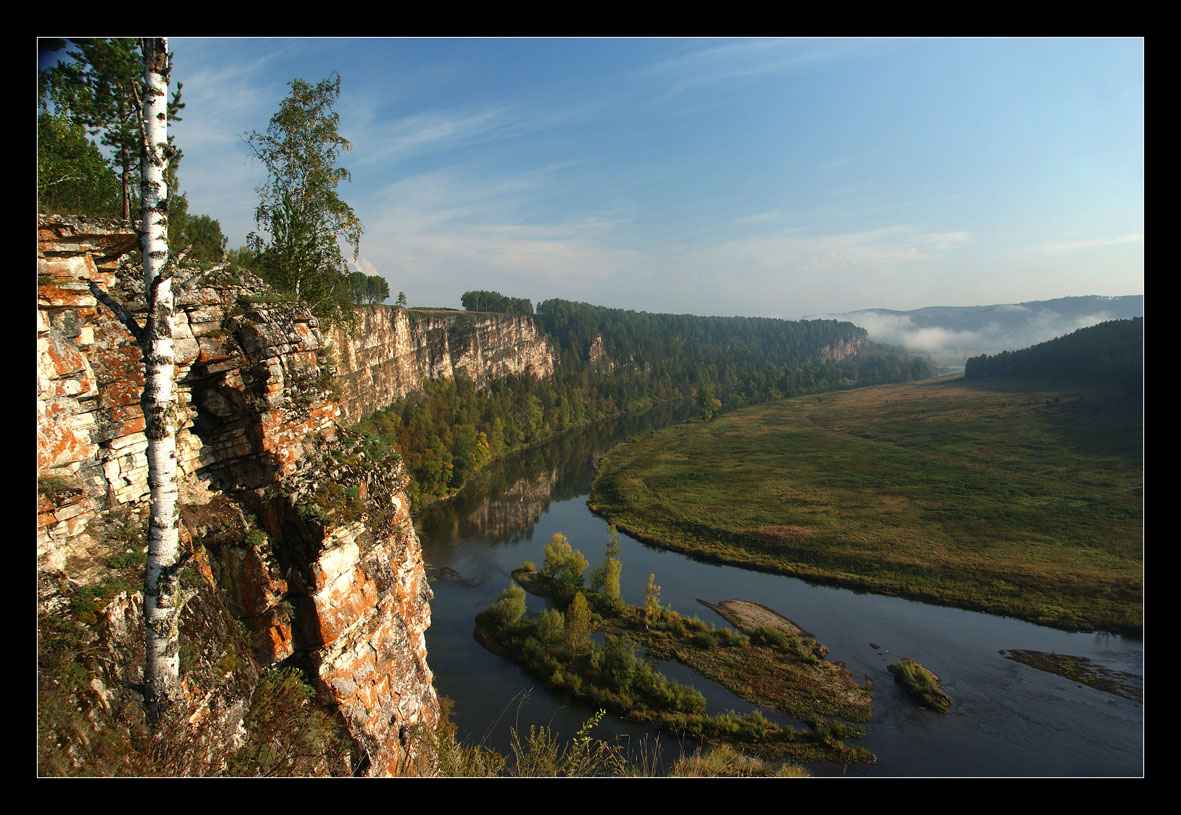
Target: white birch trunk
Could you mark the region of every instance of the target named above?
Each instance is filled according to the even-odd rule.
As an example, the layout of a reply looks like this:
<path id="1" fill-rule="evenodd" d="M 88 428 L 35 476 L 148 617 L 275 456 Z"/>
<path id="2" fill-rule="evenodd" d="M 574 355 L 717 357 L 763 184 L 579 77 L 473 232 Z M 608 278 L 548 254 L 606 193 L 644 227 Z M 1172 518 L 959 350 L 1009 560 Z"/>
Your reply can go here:
<path id="1" fill-rule="evenodd" d="M 171 272 L 168 267 L 166 158 L 167 151 L 167 97 L 169 69 L 166 40 L 160 37 L 143 40 L 146 91 L 143 102 L 144 149 L 142 193 L 143 205 L 143 273 L 149 308 L 142 341 L 145 364 L 145 385 L 141 401 L 146 423 L 148 474 L 151 506 L 144 588 L 144 602 L 146 657 L 145 683 L 149 708 L 158 712 L 175 700 L 179 687 L 179 614 L 182 603 L 177 568 L 179 558 L 177 461 L 176 446 L 176 404 L 173 346 L 174 301 Z"/>

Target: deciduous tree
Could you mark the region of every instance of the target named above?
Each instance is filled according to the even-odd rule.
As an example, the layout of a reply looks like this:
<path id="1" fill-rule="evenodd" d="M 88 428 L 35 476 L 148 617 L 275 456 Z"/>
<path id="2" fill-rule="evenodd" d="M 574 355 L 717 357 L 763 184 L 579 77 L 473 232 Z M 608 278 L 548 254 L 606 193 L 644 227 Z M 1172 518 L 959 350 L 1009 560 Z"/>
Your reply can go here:
<path id="1" fill-rule="evenodd" d="M 259 160 L 267 172 L 267 180 L 256 189 L 261 199 L 255 214 L 258 231 L 250 233 L 247 244 L 259 255 L 259 268 L 270 283 L 306 301 L 317 315 L 333 320 L 342 319 L 351 293 L 340 241 L 352 247 L 352 260 L 357 260 L 362 226 L 353 209 L 339 197 L 339 183 L 350 180 L 349 170 L 337 165 L 341 153 L 352 149 L 350 143 L 339 132 L 339 115 L 333 110 L 340 93 L 341 77 L 335 73 L 314 86 L 300 79 L 291 80 L 289 96 L 283 100 L 265 132 L 252 132 L 244 136 L 255 158 Z"/>
<path id="2" fill-rule="evenodd" d="M 176 437 L 179 410 L 174 381 L 173 322 L 174 303 L 173 282 L 174 261 L 168 251 L 168 189 L 164 174 L 171 150 L 167 135 L 167 93 L 172 61 L 164 38 L 149 38 L 142 42 L 143 62 L 141 168 L 143 278 L 148 307 L 143 327 L 120 305 L 92 282 L 89 287 L 99 301 L 108 306 L 132 333 L 143 351 L 145 383 L 141 401 L 146 427 L 150 506 L 147 561 L 144 583 L 145 654 L 145 691 L 150 713 L 155 718 L 179 696 L 179 619 L 185 600 L 178 573 L 184 561 L 180 558 Z"/>
<path id="3" fill-rule="evenodd" d="M 122 190 L 122 218 L 130 221 L 134 198 L 133 178 L 141 172 L 142 134 L 140 116 L 145 100 L 142 93 L 142 69 L 144 56 L 139 39 L 128 38 L 90 38 L 72 40 L 73 49 L 67 52 L 68 58 L 40 74 L 40 103 L 42 107 L 85 127 L 112 151 L 114 166 L 119 170 Z M 164 111 L 169 120 L 179 120 L 181 87 L 178 83 L 172 100 L 167 102 Z"/>

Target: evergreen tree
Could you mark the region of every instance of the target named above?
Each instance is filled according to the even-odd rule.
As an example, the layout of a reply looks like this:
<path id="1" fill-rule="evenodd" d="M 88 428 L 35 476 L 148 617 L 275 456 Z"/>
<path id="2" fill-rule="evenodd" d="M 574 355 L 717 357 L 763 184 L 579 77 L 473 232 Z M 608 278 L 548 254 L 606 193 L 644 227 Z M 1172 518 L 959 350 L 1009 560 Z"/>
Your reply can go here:
<path id="1" fill-rule="evenodd" d="M 112 150 L 114 166 L 119 170 L 122 194 L 122 218 L 129 221 L 134 205 L 133 179 L 141 172 L 143 129 L 141 117 L 142 109 L 143 55 L 139 39 L 126 38 L 72 39 L 73 50 L 67 52 L 68 59 L 41 73 L 39 78 L 41 107 L 84 127 L 92 134 L 100 136 L 101 143 Z M 180 110 L 185 106 L 180 102 L 182 85 L 178 84 L 171 100 L 167 102 L 164 111 L 169 120 L 178 121 Z"/>

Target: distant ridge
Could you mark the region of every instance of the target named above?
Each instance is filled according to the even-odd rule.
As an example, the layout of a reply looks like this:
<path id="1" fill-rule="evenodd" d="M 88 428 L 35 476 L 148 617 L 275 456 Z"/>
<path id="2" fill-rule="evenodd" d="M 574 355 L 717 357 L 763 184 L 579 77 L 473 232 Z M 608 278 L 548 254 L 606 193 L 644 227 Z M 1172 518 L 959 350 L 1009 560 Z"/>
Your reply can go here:
<path id="1" fill-rule="evenodd" d="M 849 321 L 866 329 L 870 340 L 900 346 L 911 351 L 928 353 L 935 364 L 951 368 L 962 367 L 969 357 L 1021 349 L 1068 334 L 1076 330 L 1112 320 L 1127 319 L 1144 316 L 1144 296 L 1138 295 L 1110 297 L 1092 295 L 1057 298 L 1051 300 L 964 307 L 934 306 L 910 310 L 870 309 L 823 316 Z"/>
<path id="2" fill-rule="evenodd" d="M 1067 380 L 1081 382 L 1122 384 L 1129 394 L 1138 394 L 1142 391 L 1143 373 L 1143 317 L 1109 321 L 1077 330 L 1067 335 L 1023 349 L 990 356 L 985 355 L 969 358 L 964 374 L 969 378 L 1006 377 Z"/>

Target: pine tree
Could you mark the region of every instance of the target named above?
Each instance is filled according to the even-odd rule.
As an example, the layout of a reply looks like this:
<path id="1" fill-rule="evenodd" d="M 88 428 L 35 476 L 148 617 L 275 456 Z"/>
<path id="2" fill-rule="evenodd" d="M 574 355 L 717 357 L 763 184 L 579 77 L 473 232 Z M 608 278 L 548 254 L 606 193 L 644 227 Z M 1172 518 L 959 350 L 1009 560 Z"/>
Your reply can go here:
<path id="1" fill-rule="evenodd" d="M 130 221 L 134 201 L 133 178 L 142 172 L 142 129 L 140 116 L 145 102 L 142 92 L 144 54 L 139 40 L 130 38 L 72 39 L 73 49 L 67 52 L 69 59 L 40 74 L 40 103 L 42 107 L 85 127 L 113 151 L 113 163 L 119 171 L 122 194 L 122 218 Z M 173 99 L 162 109 L 169 120 L 177 121 L 179 112 L 184 106 L 180 101 L 182 85 L 178 84 Z"/>

